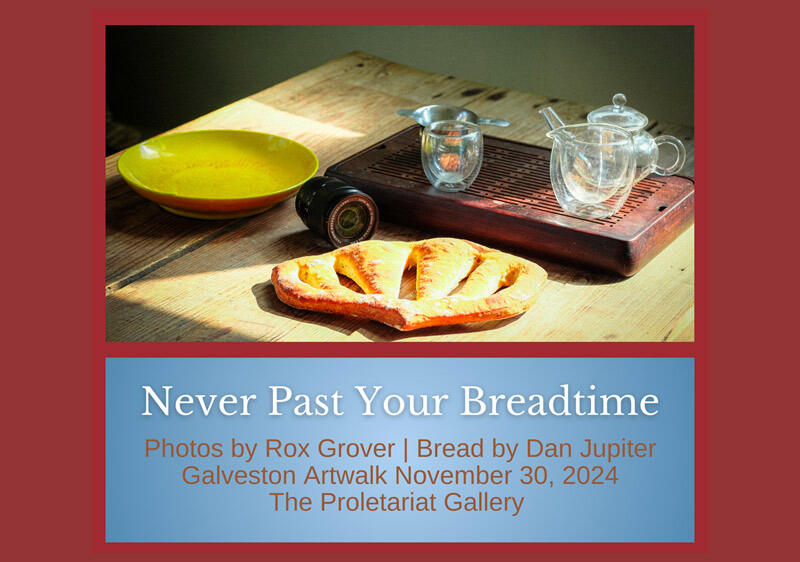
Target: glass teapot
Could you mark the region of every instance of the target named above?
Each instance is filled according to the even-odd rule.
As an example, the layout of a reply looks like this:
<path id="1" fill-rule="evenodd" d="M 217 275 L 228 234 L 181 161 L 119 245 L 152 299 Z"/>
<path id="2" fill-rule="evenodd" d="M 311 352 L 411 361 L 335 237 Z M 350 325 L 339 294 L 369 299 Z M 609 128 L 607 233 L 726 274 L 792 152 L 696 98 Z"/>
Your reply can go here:
<path id="1" fill-rule="evenodd" d="M 612 105 L 603 106 L 592 111 L 586 116 L 589 123 L 614 125 L 624 128 L 632 134 L 636 153 L 635 183 L 643 179 L 653 172 L 659 175 L 666 176 L 675 174 L 683 167 L 686 157 L 686 150 L 681 140 L 673 136 L 663 135 L 654 138 L 645 128 L 649 121 L 645 115 L 635 109 L 626 106 L 627 100 L 625 94 L 617 93 L 612 100 Z M 659 147 L 663 145 L 671 145 L 678 153 L 672 166 L 664 167 L 658 166 L 659 156 Z"/>

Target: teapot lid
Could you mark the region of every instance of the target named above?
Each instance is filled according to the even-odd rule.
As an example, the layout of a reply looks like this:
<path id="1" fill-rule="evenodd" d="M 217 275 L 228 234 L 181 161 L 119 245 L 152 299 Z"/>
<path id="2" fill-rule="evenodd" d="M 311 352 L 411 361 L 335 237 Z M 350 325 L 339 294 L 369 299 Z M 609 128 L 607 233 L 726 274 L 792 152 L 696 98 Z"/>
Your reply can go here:
<path id="1" fill-rule="evenodd" d="M 621 93 L 617 93 L 612 100 L 613 105 L 607 105 L 596 109 L 590 112 L 587 116 L 587 120 L 591 123 L 600 123 L 611 124 L 619 126 L 629 130 L 637 130 L 647 125 L 648 121 L 647 116 L 633 108 L 625 106 L 627 99 L 625 95 Z"/>

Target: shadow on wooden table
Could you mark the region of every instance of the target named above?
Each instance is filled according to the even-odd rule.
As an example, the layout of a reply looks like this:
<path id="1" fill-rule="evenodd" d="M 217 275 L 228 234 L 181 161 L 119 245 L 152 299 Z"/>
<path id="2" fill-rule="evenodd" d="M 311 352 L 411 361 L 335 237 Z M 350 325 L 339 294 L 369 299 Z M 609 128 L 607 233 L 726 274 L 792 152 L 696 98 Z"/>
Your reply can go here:
<path id="1" fill-rule="evenodd" d="M 565 284 L 585 286 L 596 285 L 607 285 L 614 284 L 625 281 L 625 277 L 619 276 L 614 274 L 588 270 L 563 264 L 551 262 L 537 258 L 533 256 L 523 256 L 539 265 L 546 270 L 548 277 L 548 282 L 553 282 Z"/>
<path id="2" fill-rule="evenodd" d="M 515 321 L 522 316 L 503 320 L 477 323 L 471 324 L 463 324 L 425 328 L 411 331 L 403 332 L 376 322 L 370 322 L 358 331 L 371 341 L 399 341 L 404 339 L 415 338 L 430 336 L 440 336 L 488 331 L 502 327 Z"/>
<path id="3" fill-rule="evenodd" d="M 345 316 L 307 311 L 290 307 L 278 299 L 271 281 L 253 285 L 252 290 L 258 305 L 263 311 L 282 316 L 297 321 L 308 322 L 334 330 L 346 335 L 358 332 L 371 341 L 397 341 L 414 337 L 437 336 L 479 332 L 504 326 L 514 321 L 519 317 L 497 321 L 434 327 L 405 332 L 401 331 L 374 321 Z"/>
<path id="4" fill-rule="evenodd" d="M 368 321 L 354 318 L 315 312 L 292 308 L 282 302 L 278 298 L 271 281 L 255 284 L 251 289 L 258 305 L 261 310 L 292 320 L 311 323 L 332 329 L 346 335 L 350 335 L 359 329 L 362 323 Z"/>
<path id="5" fill-rule="evenodd" d="M 172 240 L 199 236 L 216 231 L 241 219 L 200 220 L 183 217 L 168 212 L 156 204 L 135 193 L 121 181 L 112 185 L 106 195 L 106 230 L 108 234 L 118 233 L 139 238 L 150 238 Z"/>
<path id="6" fill-rule="evenodd" d="M 131 302 L 109 295 L 106 302 L 106 315 L 109 316 L 109 310 L 113 309 L 114 323 L 106 323 L 106 340 L 110 342 L 141 341 L 185 342 L 212 341 L 258 341 L 258 339 L 241 333 L 227 327 L 215 326 L 195 321 L 189 318 L 156 309 L 140 303 Z M 127 335 L 112 332 L 114 326 L 121 326 L 123 330 L 128 330 Z"/>

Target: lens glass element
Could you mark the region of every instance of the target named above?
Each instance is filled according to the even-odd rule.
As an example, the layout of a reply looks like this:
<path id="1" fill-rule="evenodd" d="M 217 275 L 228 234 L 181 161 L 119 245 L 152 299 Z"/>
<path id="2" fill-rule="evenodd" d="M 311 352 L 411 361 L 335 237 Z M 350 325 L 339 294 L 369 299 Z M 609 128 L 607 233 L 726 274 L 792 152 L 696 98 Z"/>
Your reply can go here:
<path id="1" fill-rule="evenodd" d="M 369 239 L 373 235 L 378 222 L 378 210 L 373 200 L 365 194 L 357 192 L 347 196 L 334 205 L 326 220 L 328 238 L 334 246 L 339 247 Z"/>
<path id="2" fill-rule="evenodd" d="M 358 237 L 360 235 L 367 224 L 368 215 L 362 202 L 354 201 L 348 203 L 342 208 L 335 218 L 334 228 L 337 234 L 343 238 L 349 239 Z"/>

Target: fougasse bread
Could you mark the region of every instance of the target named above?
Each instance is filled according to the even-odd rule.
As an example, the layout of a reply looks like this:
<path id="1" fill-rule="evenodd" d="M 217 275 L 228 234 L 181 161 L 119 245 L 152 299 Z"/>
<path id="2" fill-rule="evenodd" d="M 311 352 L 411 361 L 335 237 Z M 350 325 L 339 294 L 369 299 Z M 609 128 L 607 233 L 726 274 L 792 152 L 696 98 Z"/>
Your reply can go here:
<path id="1" fill-rule="evenodd" d="M 435 238 L 416 242 L 382 241 L 372 240 L 346 246 L 325 254 L 294 259 L 275 266 L 272 271 L 272 281 L 279 299 L 291 307 L 308 310 L 353 316 L 378 321 L 403 331 L 435 326 L 506 319 L 522 314 L 533 305 L 542 289 L 547 275 L 541 267 L 527 260 L 464 240 L 451 238 Z M 399 297 L 404 271 L 416 267 L 416 299 L 407 299 Z M 360 291 L 347 287 L 339 277 L 347 277 L 357 285 Z"/>

